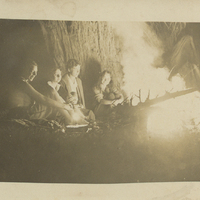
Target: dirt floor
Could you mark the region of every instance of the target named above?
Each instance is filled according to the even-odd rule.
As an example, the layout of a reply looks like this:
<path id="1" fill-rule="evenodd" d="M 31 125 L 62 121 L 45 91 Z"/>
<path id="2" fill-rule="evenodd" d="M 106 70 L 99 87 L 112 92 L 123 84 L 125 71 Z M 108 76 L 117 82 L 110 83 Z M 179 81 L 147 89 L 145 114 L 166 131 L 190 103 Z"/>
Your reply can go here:
<path id="1" fill-rule="evenodd" d="M 200 137 L 199 133 L 184 133 L 168 139 L 160 137 L 152 137 L 147 133 L 140 131 L 135 131 L 133 125 L 121 127 L 117 127 L 114 131 L 105 130 L 102 132 L 89 131 L 91 132 L 69 132 L 65 133 L 59 132 L 55 133 L 51 132 L 28 132 L 21 131 L 15 132 L 12 127 L 6 131 L 1 128 L 0 137 L 0 181 L 17 182 L 31 182 L 64 183 L 122 183 L 145 182 L 178 181 L 200 181 L 200 175 L 199 169 L 200 165 Z"/>

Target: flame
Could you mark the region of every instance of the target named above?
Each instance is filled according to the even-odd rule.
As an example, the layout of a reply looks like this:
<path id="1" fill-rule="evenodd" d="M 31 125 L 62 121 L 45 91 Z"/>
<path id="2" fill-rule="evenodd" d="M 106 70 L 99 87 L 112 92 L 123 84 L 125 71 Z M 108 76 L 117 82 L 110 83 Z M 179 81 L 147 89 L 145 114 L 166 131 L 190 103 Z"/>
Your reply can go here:
<path id="1" fill-rule="evenodd" d="M 123 38 L 123 52 L 121 64 L 124 66 L 124 85 L 123 89 L 129 97 L 133 93 L 133 105 L 137 105 L 141 101 L 145 101 L 150 90 L 150 99 L 164 95 L 166 91 L 173 92 L 185 89 L 185 81 L 178 75 L 173 77 L 171 81 L 168 81 L 169 71 L 166 67 L 158 68 L 154 67 L 156 62 L 161 60 L 161 56 L 163 52 L 162 42 L 157 37 L 150 29 L 147 24 L 141 22 L 139 23 L 134 22 L 120 23 L 112 23 L 116 33 Z M 159 108 L 149 115 L 147 128 L 150 133 L 163 135 L 164 136 L 169 136 L 169 133 L 179 132 L 186 128 L 191 129 L 198 126 L 200 113 L 199 111 L 200 99 L 200 94 L 197 92 L 183 96 L 158 104 Z M 140 100 L 138 97 L 140 90 L 141 92 Z"/>
<path id="2" fill-rule="evenodd" d="M 160 104 L 159 109 L 149 115 L 148 122 L 147 127 L 148 125 L 148 131 L 153 135 L 161 135 L 169 137 L 173 136 L 178 132 L 186 130 L 190 130 L 190 131 L 199 129 L 200 131 L 200 111 L 199 107 L 200 103 L 200 96 L 199 92 L 195 92 L 195 93 L 188 94 L 184 96 L 169 100 Z"/>

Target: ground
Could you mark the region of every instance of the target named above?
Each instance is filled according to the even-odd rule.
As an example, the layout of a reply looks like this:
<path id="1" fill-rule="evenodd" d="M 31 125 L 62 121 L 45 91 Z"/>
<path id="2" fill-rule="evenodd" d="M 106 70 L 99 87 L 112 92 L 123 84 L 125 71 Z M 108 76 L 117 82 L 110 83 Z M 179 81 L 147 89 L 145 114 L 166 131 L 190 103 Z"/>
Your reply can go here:
<path id="1" fill-rule="evenodd" d="M 114 130 L 105 129 L 104 131 L 74 132 L 65 132 L 40 131 L 36 132 L 32 131 L 13 130 L 12 126 L 6 130 L 1 128 L 0 137 L 0 155 L 1 159 L 0 168 L 0 181 L 11 182 L 29 182 L 58 183 L 127 183 L 144 182 L 177 181 L 200 181 L 200 175 L 199 169 L 200 165 L 200 140 L 199 133 L 190 133 L 186 132 L 169 139 L 149 136 L 148 132 L 136 131 L 133 124 L 118 127 Z"/>

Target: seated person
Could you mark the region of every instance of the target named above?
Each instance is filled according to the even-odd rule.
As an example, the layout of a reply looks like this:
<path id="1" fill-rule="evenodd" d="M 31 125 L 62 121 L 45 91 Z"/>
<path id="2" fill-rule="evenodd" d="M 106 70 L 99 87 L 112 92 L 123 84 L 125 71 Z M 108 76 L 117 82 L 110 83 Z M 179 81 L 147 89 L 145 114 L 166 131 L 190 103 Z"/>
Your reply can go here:
<path id="1" fill-rule="evenodd" d="M 57 68 L 54 68 L 49 71 L 47 79 L 49 79 L 42 84 L 40 84 L 38 90 L 44 95 L 48 97 L 61 103 L 66 103 L 64 99 L 61 97 L 57 91 L 59 90 L 60 86 L 59 82 L 61 81 L 61 70 Z M 50 109 L 44 105 L 40 104 L 36 104 L 38 105 L 34 107 L 38 110 L 35 113 L 37 113 L 41 116 L 46 116 L 47 119 L 56 118 L 57 120 L 57 121 L 61 122 L 62 117 L 60 115 L 55 109 Z M 88 123 L 84 120 L 85 116 L 81 113 L 79 109 L 75 109 L 72 104 L 69 104 L 71 108 L 71 110 L 68 110 L 68 111 L 71 116 L 73 121 L 74 121 L 73 124 L 86 124 Z M 37 115 L 35 114 L 34 118 Z"/>
<path id="2" fill-rule="evenodd" d="M 53 108 L 62 115 L 64 121 L 64 125 L 73 124 L 73 121 L 71 116 L 69 112 L 72 109 L 69 104 L 64 104 L 64 103 L 60 101 L 56 101 L 47 97 L 43 95 L 33 88 L 33 86 L 29 83 L 33 81 L 36 76 L 38 71 L 38 67 L 36 63 L 34 61 L 30 60 L 26 60 L 25 62 L 14 69 L 12 71 L 12 84 L 11 88 L 9 92 L 8 103 L 9 112 L 7 117 L 10 118 L 14 118 L 37 119 L 43 119 L 47 117 L 49 115 L 48 112 L 43 115 L 39 115 L 39 114 L 35 112 L 35 105 L 37 104 L 41 104 L 47 106 L 49 109 L 49 113 L 51 113 L 51 108 Z"/>
<path id="3" fill-rule="evenodd" d="M 113 107 L 123 102 L 123 96 L 116 88 L 112 87 L 111 86 L 111 74 L 109 71 L 105 70 L 100 74 L 100 76 L 96 84 L 93 88 L 95 102 L 94 109 L 95 116 L 98 118 L 103 118 L 109 115 L 110 112 Z"/>
<path id="4" fill-rule="evenodd" d="M 83 88 L 81 79 L 79 78 L 78 77 L 80 73 L 80 65 L 76 60 L 72 59 L 70 59 L 67 63 L 66 67 L 67 71 L 67 72 L 62 78 L 61 82 L 61 86 L 58 92 L 60 92 L 59 93 L 67 103 L 71 103 L 72 104 L 74 108 L 78 109 L 79 108 L 81 112 L 85 115 L 85 119 L 89 121 L 95 121 L 95 116 L 93 112 L 92 111 L 85 108 L 85 102 Z"/>

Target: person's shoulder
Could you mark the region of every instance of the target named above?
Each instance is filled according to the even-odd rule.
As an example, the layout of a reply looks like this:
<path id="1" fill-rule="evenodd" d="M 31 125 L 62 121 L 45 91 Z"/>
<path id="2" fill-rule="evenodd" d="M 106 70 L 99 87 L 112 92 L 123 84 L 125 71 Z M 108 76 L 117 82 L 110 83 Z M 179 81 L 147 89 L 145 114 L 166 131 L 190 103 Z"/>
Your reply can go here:
<path id="1" fill-rule="evenodd" d="M 69 77 L 67 73 L 65 73 L 62 77 L 63 82 L 64 81 L 69 79 Z"/>
<path id="2" fill-rule="evenodd" d="M 60 83 L 61 85 L 65 85 L 68 84 L 69 80 L 69 77 L 67 73 L 63 75 L 61 80 Z"/>
<path id="3" fill-rule="evenodd" d="M 38 84 L 37 88 L 36 86 L 37 91 L 46 96 L 52 93 L 54 90 L 47 82 L 43 82 L 39 84 Z"/>
<path id="4" fill-rule="evenodd" d="M 78 76 L 76 79 L 77 83 L 82 83 L 82 81 Z"/>
<path id="5" fill-rule="evenodd" d="M 61 87 L 64 87 L 65 83 L 65 82 L 62 78 L 60 82 L 61 83 L 59 83 Z"/>
<path id="6" fill-rule="evenodd" d="M 56 94 L 55 88 L 54 90 L 47 82 L 45 86 L 43 89 L 43 90 L 42 94 L 52 99 L 56 99 L 54 97 Z"/>

